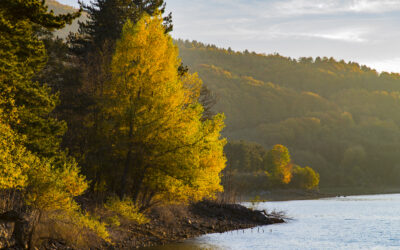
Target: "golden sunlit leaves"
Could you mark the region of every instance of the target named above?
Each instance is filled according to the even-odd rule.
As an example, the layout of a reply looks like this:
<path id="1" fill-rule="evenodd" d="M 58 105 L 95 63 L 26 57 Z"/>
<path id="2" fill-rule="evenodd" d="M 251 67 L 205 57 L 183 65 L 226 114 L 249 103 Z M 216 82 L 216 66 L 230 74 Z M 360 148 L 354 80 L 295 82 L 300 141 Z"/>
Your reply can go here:
<path id="1" fill-rule="evenodd" d="M 110 119 L 113 132 L 110 136 L 115 142 L 115 154 L 125 159 L 127 171 L 131 175 L 124 177 L 131 185 L 128 189 L 137 201 L 138 196 L 142 197 L 142 201 L 149 203 L 153 200 L 171 201 L 179 201 L 198 200 L 204 197 L 211 197 L 218 191 L 222 190 L 219 174 L 225 165 L 225 158 L 223 154 L 223 148 L 225 141 L 220 139 L 220 132 L 224 125 L 222 115 L 217 115 L 211 120 L 202 121 L 203 108 L 198 101 L 202 83 L 196 74 L 186 74 L 181 78 L 178 74 L 178 68 L 180 64 L 177 47 L 173 45 L 171 37 L 165 33 L 162 17 L 159 13 L 152 17 L 146 15 L 134 25 L 130 20 L 124 26 L 121 38 L 117 43 L 116 51 L 111 64 L 112 80 L 106 87 L 107 103 L 104 107 L 104 111 Z"/>
<path id="2" fill-rule="evenodd" d="M 292 167 L 290 156 L 288 149 L 285 146 L 277 144 L 266 155 L 264 161 L 265 166 L 267 173 L 270 177 L 273 182 L 284 184 L 288 184 L 291 180 L 292 176 Z"/>

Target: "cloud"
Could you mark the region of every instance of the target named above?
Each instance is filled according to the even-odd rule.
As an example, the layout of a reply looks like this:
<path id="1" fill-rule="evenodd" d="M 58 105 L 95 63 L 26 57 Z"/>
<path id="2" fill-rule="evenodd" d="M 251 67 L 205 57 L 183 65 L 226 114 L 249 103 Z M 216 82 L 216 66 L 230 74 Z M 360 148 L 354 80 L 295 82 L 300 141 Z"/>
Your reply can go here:
<path id="1" fill-rule="evenodd" d="M 286 16 L 291 15 L 319 15 L 347 13 L 379 13 L 399 11 L 400 9 L 400 1 L 396 0 L 286 0 L 284 1 L 279 1 L 274 3 L 272 7 L 276 10 L 275 14 Z"/>
<path id="2" fill-rule="evenodd" d="M 369 66 L 370 67 L 375 69 L 380 72 L 384 71 L 389 72 L 400 72 L 400 57 L 390 59 L 377 61 L 367 61 L 362 64 L 364 64 Z"/>
<path id="3" fill-rule="evenodd" d="M 346 31 L 347 30 L 341 31 L 340 30 L 332 33 L 312 33 L 300 34 L 301 36 L 314 38 L 320 38 L 324 39 L 341 41 L 346 42 L 356 43 L 367 42 L 367 39 L 363 37 L 364 32 L 360 31 L 354 31 L 350 30 Z"/>
<path id="4" fill-rule="evenodd" d="M 320 0 L 290 0 L 288 1 L 279 1 L 275 3 L 272 7 L 276 10 L 275 13 L 282 16 L 293 15 L 321 14 L 331 13 L 337 11 L 337 7 L 338 1 L 332 0 L 324 0 L 326 1 Z"/>
<path id="5" fill-rule="evenodd" d="M 390 12 L 399 11 L 400 9 L 400 1 L 396 0 L 356 0 L 358 1 L 353 1 L 353 3 L 348 7 L 348 11 L 360 13 L 379 13 Z"/>

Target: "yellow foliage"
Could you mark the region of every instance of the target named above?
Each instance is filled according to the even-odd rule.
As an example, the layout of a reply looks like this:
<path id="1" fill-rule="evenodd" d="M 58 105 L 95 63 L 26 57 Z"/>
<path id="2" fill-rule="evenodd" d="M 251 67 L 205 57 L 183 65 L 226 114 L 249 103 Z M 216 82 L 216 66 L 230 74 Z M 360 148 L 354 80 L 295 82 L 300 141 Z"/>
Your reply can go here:
<path id="1" fill-rule="evenodd" d="M 86 190 L 88 185 L 86 182 L 84 177 L 79 174 L 79 170 L 75 162 L 66 162 L 63 169 L 56 169 L 52 167 L 50 162 L 44 161 L 30 168 L 27 173 L 28 177 L 28 184 L 25 193 L 25 197 L 27 204 L 42 211 L 61 210 L 76 210 L 77 206 L 73 199 L 73 197 L 80 195 Z"/>
<path id="2" fill-rule="evenodd" d="M 0 109 L 0 189 L 19 189 L 23 195 L 25 203 L 42 214 L 44 212 L 51 212 L 62 211 L 62 219 L 65 220 L 67 216 L 76 226 L 83 227 L 87 227 L 94 231 L 97 235 L 108 240 L 108 233 L 105 228 L 105 225 L 86 214 L 81 213 L 79 207 L 73 199 L 75 197 L 82 194 L 86 190 L 88 185 L 84 177 L 80 175 L 78 165 L 71 159 L 64 158 L 64 166 L 55 169 L 50 159 L 41 159 L 27 150 L 22 144 L 19 136 L 11 130 L 12 129 L 1 120 L 2 115 Z"/>
<path id="3" fill-rule="evenodd" d="M 21 189 L 25 187 L 27 183 L 27 178 L 26 172 L 29 167 L 37 163 L 37 159 L 32 155 L 22 146 L 18 145 L 17 139 L 18 139 L 17 135 L 13 132 L 9 126 L 5 124 L 0 120 L 0 189 Z"/>
<path id="4" fill-rule="evenodd" d="M 116 214 L 115 216 L 109 217 L 106 218 L 107 222 L 109 225 L 119 227 L 121 224 L 118 216 Z"/>
<path id="5" fill-rule="evenodd" d="M 78 206 L 73 202 L 73 197 L 80 195 L 87 189 L 87 184 L 84 177 L 79 173 L 79 169 L 76 163 L 71 159 L 64 157 L 64 166 L 56 169 L 52 166 L 52 162 L 48 159 L 38 157 L 27 150 L 22 144 L 22 140 L 4 121 L 2 112 L 0 109 L 0 189 L 17 189 L 22 190 L 26 203 L 34 208 L 42 211 L 51 210 L 75 210 Z"/>
<path id="6" fill-rule="evenodd" d="M 131 199 L 127 198 L 121 200 L 117 197 L 110 197 L 105 205 L 105 209 L 106 208 L 128 219 L 136 222 L 139 224 L 144 224 L 149 222 L 149 219 L 145 217 L 145 215 L 139 212 L 139 210 L 135 205 Z"/>
<path id="7" fill-rule="evenodd" d="M 84 232 L 85 229 L 89 229 L 99 237 L 108 242 L 111 242 L 107 228 L 106 229 L 107 224 L 99 221 L 99 219 L 86 212 L 87 213 L 81 212 L 79 209 L 71 211 L 63 211 L 49 214 L 49 217 L 56 219 L 57 222 L 66 224 L 71 225 L 76 228 L 81 232 Z M 80 238 L 83 235 L 79 235 Z"/>
<path id="8" fill-rule="evenodd" d="M 288 149 L 285 146 L 277 144 L 266 155 L 264 161 L 265 167 L 267 171 L 267 175 L 270 177 L 273 182 L 280 184 L 286 184 L 290 183 L 292 176 L 292 171 L 293 165 L 289 162 L 291 161 L 290 156 Z"/>
<path id="9" fill-rule="evenodd" d="M 84 213 L 86 214 L 76 212 L 72 214 L 72 218 L 74 218 L 75 224 L 80 226 L 83 227 L 81 228 L 86 227 L 90 229 L 94 232 L 96 233 L 96 235 L 105 240 L 108 242 L 112 242 L 111 241 L 109 237 L 109 234 L 106 228 L 106 224 L 102 222 L 101 222 L 96 218 L 87 213 Z"/>
<path id="10" fill-rule="evenodd" d="M 171 38 L 164 30 L 162 16 L 158 13 L 153 17 L 146 15 L 134 25 L 130 20 L 124 26 L 121 38 L 117 44 L 111 67 L 112 79 L 106 86 L 107 103 L 104 107 L 104 111 L 109 118 L 110 136 L 115 143 L 114 154 L 119 156 L 126 164 L 131 182 L 130 190 L 148 200 L 152 198 L 164 201 L 179 201 L 198 200 L 204 197 L 211 197 L 217 192 L 222 190 L 220 183 L 220 173 L 225 165 L 225 158 L 223 154 L 223 148 L 225 141 L 220 139 L 220 132 L 224 125 L 224 115 L 218 115 L 211 119 L 202 122 L 203 107 L 198 101 L 202 83 L 196 74 L 187 74 L 182 77 L 178 75 L 179 60 L 178 51 Z"/>

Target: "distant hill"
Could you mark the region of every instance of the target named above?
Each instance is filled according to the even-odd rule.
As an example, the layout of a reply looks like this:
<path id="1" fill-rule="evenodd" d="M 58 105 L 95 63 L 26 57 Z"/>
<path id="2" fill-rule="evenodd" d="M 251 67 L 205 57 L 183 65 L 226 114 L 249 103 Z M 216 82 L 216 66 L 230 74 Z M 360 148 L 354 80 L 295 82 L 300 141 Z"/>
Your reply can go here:
<path id="1" fill-rule="evenodd" d="M 49 9 L 54 11 L 55 14 L 64 14 L 68 13 L 75 12 L 78 10 L 70 6 L 62 4 L 54 0 L 46 0 L 46 4 L 48 5 Z M 72 24 L 67 26 L 63 29 L 55 32 L 55 35 L 60 37 L 63 38 L 67 37 L 70 32 L 75 32 L 79 29 L 78 21 L 82 22 L 86 20 L 87 16 L 87 14 L 86 13 L 82 13 L 81 17 L 77 20 L 75 20 Z"/>
<path id="2" fill-rule="evenodd" d="M 303 166 L 309 165 L 321 173 L 321 185 L 399 185 L 400 173 L 400 74 L 381 73 L 356 63 L 348 63 L 330 58 L 302 58 L 297 60 L 277 55 L 265 55 L 247 52 L 238 52 L 196 42 L 177 40 L 183 64 L 188 65 L 191 70 L 197 72 L 207 86 L 217 95 L 218 100 L 215 110 L 226 114 L 226 128 L 223 133 L 231 140 L 244 140 L 258 143 L 269 149 L 275 144 L 282 144 L 288 146 L 295 162 Z"/>

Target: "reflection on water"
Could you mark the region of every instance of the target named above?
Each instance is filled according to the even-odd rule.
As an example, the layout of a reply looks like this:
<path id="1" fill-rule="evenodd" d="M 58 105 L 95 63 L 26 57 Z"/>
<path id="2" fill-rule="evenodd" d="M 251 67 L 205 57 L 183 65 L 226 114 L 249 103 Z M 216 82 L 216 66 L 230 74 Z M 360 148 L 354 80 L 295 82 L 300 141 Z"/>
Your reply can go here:
<path id="1" fill-rule="evenodd" d="M 332 198 L 316 200 L 273 202 L 259 203 L 257 209 L 285 211 L 287 215 L 294 219 L 282 224 L 277 224 L 251 229 L 230 232 L 219 234 L 212 234 L 206 235 L 180 243 L 161 247 L 147 248 L 157 250 L 188 250 L 211 249 L 310 249 L 400 249 L 400 194 L 393 194 L 389 195 L 353 196 Z"/>

